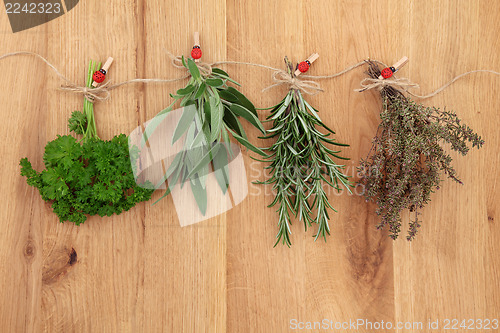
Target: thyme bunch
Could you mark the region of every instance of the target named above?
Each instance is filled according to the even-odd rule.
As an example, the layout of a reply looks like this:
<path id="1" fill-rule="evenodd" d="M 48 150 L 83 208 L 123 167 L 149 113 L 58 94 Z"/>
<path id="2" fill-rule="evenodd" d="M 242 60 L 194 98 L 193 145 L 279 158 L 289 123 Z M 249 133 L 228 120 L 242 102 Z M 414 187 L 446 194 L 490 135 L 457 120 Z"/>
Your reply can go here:
<path id="1" fill-rule="evenodd" d="M 277 206 L 278 218 L 278 231 L 275 247 L 280 241 L 287 246 L 291 246 L 290 235 L 291 215 L 303 221 L 305 230 L 314 223 L 318 225 L 318 230 L 314 236 L 315 240 L 321 236 L 326 240 L 326 235 L 330 233 L 328 208 L 335 210 L 328 200 L 328 195 L 324 188 L 324 183 L 339 191 L 343 185 L 350 191 L 350 183 L 347 176 L 343 174 L 344 165 L 337 164 L 334 159 L 349 160 L 336 154 L 341 151 L 333 150 L 328 146 L 349 146 L 337 142 L 329 136 L 335 132 L 322 122 L 317 110 L 310 105 L 304 98 L 300 90 L 292 88 L 281 102 L 271 108 L 270 115 L 266 118 L 272 122 L 272 127 L 264 138 L 277 140 L 269 147 L 262 149 L 270 154 L 264 161 L 270 164 L 264 168 L 270 171 L 270 178 L 257 184 L 272 184 L 275 196 L 269 207 Z M 294 76 L 292 64 L 285 58 L 288 73 Z M 325 130 L 326 134 L 322 133 L 319 128 Z"/>
<path id="2" fill-rule="evenodd" d="M 484 143 L 480 136 L 462 122 L 454 112 L 418 104 L 393 87 L 385 86 L 380 91 L 382 102 L 381 121 L 371 148 L 366 159 L 362 159 L 359 167 L 360 183 L 365 185 L 365 198 L 378 204 L 376 212 L 380 217 L 379 229 L 389 226 L 390 238 L 396 240 L 401 230 L 401 212 L 406 209 L 414 213 L 414 218 L 409 222 L 408 241 L 413 240 L 420 226 L 419 212 L 430 200 L 431 193 L 438 189 L 443 174 L 462 185 L 452 165 L 452 159 L 448 152 L 443 148 L 443 144 L 449 144 L 451 149 L 465 156 L 468 152 L 470 143 L 474 147 L 480 148 Z M 368 72 L 369 77 L 376 78 L 381 74 L 376 63 L 370 62 Z"/>

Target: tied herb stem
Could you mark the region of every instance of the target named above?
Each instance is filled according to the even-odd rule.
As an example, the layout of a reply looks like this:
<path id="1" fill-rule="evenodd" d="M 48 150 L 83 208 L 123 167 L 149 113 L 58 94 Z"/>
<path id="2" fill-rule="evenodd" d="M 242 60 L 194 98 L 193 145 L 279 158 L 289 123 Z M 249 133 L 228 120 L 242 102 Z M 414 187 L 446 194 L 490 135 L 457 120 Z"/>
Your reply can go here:
<path id="1" fill-rule="evenodd" d="M 328 208 L 336 211 L 330 203 L 323 185 L 326 184 L 338 191 L 345 187 L 350 192 L 351 183 L 343 172 L 345 166 L 337 164 L 334 159 L 349 160 L 338 155 L 340 151 L 329 148 L 330 145 L 344 147 L 349 145 L 338 143 L 329 136 L 336 133 L 325 125 L 319 116 L 318 111 L 307 102 L 300 91 L 296 89 L 291 89 L 282 101 L 272 108 L 267 120 L 272 122 L 272 127 L 264 138 L 277 140 L 269 147 L 262 149 L 270 155 L 262 161 L 270 163 L 264 168 L 270 171 L 270 178 L 265 181 L 256 183 L 273 185 L 275 197 L 269 207 L 278 206 L 278 231 L 275 247 L 280 241 L 290 247 L 290 236 L 291 214 L 303 222 L 305 230 L 314 224 L 318 224 L 318 230 L 314 236 L 316 241 L 320 237 L 326 238 L 330 233 Z M 290 62 L 285 58 L 289 74 L 293 76 L 293 68 Z M 325 135 L 318 128 L 325 130 Z"/>
<path id="2" fill-rule="evenodd" d="M 375 201 L 378 206 L 376 212 L 380 217 L 379 229 L 388 226 L 391 238 L 396 240 L 401 230 L 401 212 L 406 209 L 414 213 L 414 218 L 409 222 L 408 241 L 413 240 L 421 224 L 419 219 L 420 209 L 430 202 L 431 193 L 438 189 L 443 174 L 462 185 L 451 163 L 453 158 L 443 149 L 443 144 L 449 144 L 453 150 L 465 156 L 469 150 L 468 144 L 480 148 L 484 143 L 480 136 L 469 127 L 463 124 L 457 115 L 453 112 L 432 107 L 426 107 L 411 100 L 400 91 L 389 85 L 380 90 L 382 101 L 381 122 L 371 148 L 366 159 L 362 159 L 359 167 L 360 183 L 364 185 L 366 201 Z M 381 73 L 376 63 L 370 62 L 368 75 L 376 79 Z"/>
<path id="3" fill-rule="evenodd" d="M 93 103 L 86 98 L 84 98 L 83 112 L 87 119 L 87 125 L 82 138 L 82 142 L 85 142 L 91 139 L 99 139 L 97 132 L 95 119 L 94 112 L 94 107 Z M 93 78 L 93 73 L 101 67 L 101 63 L 96 63 L 90 60 L 86 81 L 86 87 L 92 88 Z"/>
<path id="4" fill-rule="evenodd" d="M 73 112 L 68 125 L 69 129 L 76 134 L 82 135 L 82 139 L 78 141 L 71 135 L 59 136 L 54 140 L 47 143 L 43 154 L 44 170 L 39 172 L 34 169 L 28 159 L 24 158 L 20 161 L 21 175 L 26 177 L 27 184 L 37 188 L 43 200 L 50 203 L 54 212 L 59 218 L 60 222 L 70 221 L 78 225 L 86 221 L 88 215 L 110 216 L 130 209 L 140 202 L 149 200 L 153 192 L 150 184 L 144 184 L 144 188 L 136 184 L 130 161 L 130 153 L 137 155 L 137 149 L 129 149 L 127 136 L 123 134 L 117 135 L 109 141 L 100 140 L 97 135 L 93 104 L 85 98 L 83 112 L 77 111 Z M 92 77 L 94 70 L 100 68 L 100 64 L 91 61 L 88 68 L 86 85 L 90 88 L 92 83 Z"/>
<path id="5" fill-rule="evenodd" d="M 168 188 L 158 201 L 170 193 L 175 184 L 179 182 L 182 188 L 185 183 L 190 183 L 191 189 L 200 211 L 204 216 L 207 209 L 207 194 L 206 181 L 210 169 L 214 170 L 216 179 L 224 194 L 228 191 L 230 177 L 228 163 L 233 154 L 230 145 L 230 136 L 249 149 L 263 156 L 267 156 L 263 151 L 250 143 L 239 119 L 244 119 L 265 134 L 265 130 L 259 119 L 254 105 L 240 92 L 228 83 L 240 86 L 237 82 L 231 79 L 226 72 L 218 68 L 213 68 L 209 74 L 201 73 L 194 60 L 182 57 L 182 63 L 189 71 L 191 75 L 187 85 L 170 96 L 175 100 L 167 108 L 159 113 L 147 126 L 145 133 L 153 133 L 156 128 L 164 119 L 165 114 L 172 111 L 174 106 L 178 102 L 184 109 L 172 137 L 172 145 L 183 137 L 183 148 L 176 156 L 164 175 L 163 179 L 168 181 Z M 163 182 L 156 187 L 163 186 Z M 145 134 L 144 141 L 148 140 Z"/>

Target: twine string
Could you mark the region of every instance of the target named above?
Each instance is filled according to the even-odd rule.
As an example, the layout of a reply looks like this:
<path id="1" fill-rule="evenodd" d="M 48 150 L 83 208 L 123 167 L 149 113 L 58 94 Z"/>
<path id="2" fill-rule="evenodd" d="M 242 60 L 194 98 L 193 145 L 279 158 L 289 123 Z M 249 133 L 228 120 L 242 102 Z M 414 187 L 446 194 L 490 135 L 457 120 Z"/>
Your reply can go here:
<path id="1" fill-rule="evenodd" d="M 437 89 L 429 93 L 424 95 L 420 95 L 407 90 L 413 88 L 420 88 L 418 84 L 412 83 L 409 79 L 405 78 L 396 78 L 394 77 L 390 79 L 366 78 L 362 80 L 360 84 L 361 88 L 353 90 L 359 92 L 361 92 L 376 88 L 380 90 L 381 89 L 386 86 L 392 86 L 399 88 L 403 90 L 408 94 L 416 98 L 421 99 L 427 99 L 435 96 L 447 88 L 455 82 L 464 77 L 476 73 L 488 73 L 500 76 L 500 72 L 489 70 L 480 69 L 478 70 L 474 70 L 463 73 L 456 76 L 446 83 Z M 385 64 L 377 60 L 371 60 L 371 62 L 377 63 L 383 67 L 389 67 Z M 368 62 L 369 60 L 364 61 Z"/>
<path id="2" fill-rule="evenodd" d="M 65 82 L 65 84 L 60 86 L 59 90 L 82 94 L 89 102 L 93 103 L 96 101 L 104 101 L 110 98 L 110 91 L 122 86 L 134 83 L 167 83 L 179 81 L 189 77 L 189 74 L 182 77 L 173 79 L 142 79 L 138 78 L 125 81 L 115 84 L 111 84 L 111 81 L 108 82 L 95 88 L 90 88 L 85 86 L 81 86 L 73 82 L 66 77 L 52 64 L 45 58 L 37 53 L 26 51 L 19 51 L 17 52 L 8 53 L 0 56 L 0 60 L 9 57 L 23 55 L 33 56 L 43 61 L 59 78 Z"/>
<path id="3" fill-rule="evenodd" d="M 338 77 L 351 71 L 365 64 L 366 64 L 367 60 L 363 60 L 340 71 L 336 73 L 329 75 L 322 75 L 318 76 L 310 75 L 302 75 L 303 78 L 314 80 L 329 79 Z M 381 62 L 377 61 L 375 61 L 379 63 Z"/>
<path id="4" fill-rule="evenodd" d="M 243 65 L 261 68 L 273 71 L 272 78 L 274 83 L 262 89 L 262 93 L 275 87 L 286 85 L 291 89 L 295 89 L 300 90 L 306 94 L 313 95 L 324 91 L 321 87 L 318 82 L 312 81 L 315 80 L 333 78 L 340 76 L 366 63 L 364 60 L 332 75 L 319 76 L 301 75 L 301 79 L 281 69 L 256 63 L 236 61 L 219 61 L 211 63 L 198 62 L 197 65 L 203 75 L 210 75 L 212 67 L 220 65 Z M 173 66 L 180 69 L 186 69 L 182 63 L 182 56 L 176 56 L 168 51 L 165 51 L 170 58 Z M 309 80 L 303 80 L 305 79 L 311 79 Z"/>
<path id="5" fill-rule="evenodd" d="M 291 89 L 296 89 L 300 90 L 306 94 L 313 95 L 324 91 L 316 80 L 335 78 L 353 70 L 367 62 L 363 60 L 353 65 L 348 67 L 341 71 L 330 75 L 315 76 L 311 75 L 301 75 L 301 78 L 296 77 L 281 69 L 265 65 L 255 63 L 234 61 L 221 61 L 213 63 L 212 66 L 218 65 L 231 64 L 244 65 L 257 67 L 273 71 L 272 80 L 275 82 L 261 90 L 264 92 L 275 87 L 286 85 Z"/>
<path id="6" fill-rule="evenodd" d="M 63 91 L 67 91 L 77 93 L 81 93 L 89 102 L 93 103 L 96 101 L 102 101 L 106 100 L 110 97 L 110 93 L 108 87 L 111 82 L 107 82 L 106 84 L 99 86 L 95 88 L 91 88 L 84 86 L 79 86 L 73 83 L 69 83 L 66 85 L 62 85 L 59 89 Z"/>
<path id="7" fill-rule="evenodd" d="M 491 70 L 473 70 L 461 74 L 453 78 L 453 79 L 446 83 L 442 86 L 434 91 L 426 95 L 420 95 L 412 93 L 408 91 L 406 91 L 408 94 L 416 98 L 422 99 L 426 99 L 432 97 L 433 97 L 438 94 L 445 89 L 458 80 L 468 75 L 476 73 L 488 73 L 500 76 L 500 72 L 498 72 Z"/>
<path id="8" fill-rule="evenodd" d="M 212 73 L 212 67 L 220 65 L 234 64 L 241 65 L 245 65 L 263 68 L 273 71 L 272 79 L 275 83 L 263 89 L 262 88 L 262 93 L 274 87 L 282 85 L 286 85 L 290 87 L 290 89 L 297 89 L 303 91 L 304 93 L 312 95 L 323 91 L 317 82 L 310 80 L 302 80 L 289 74 L 283 70 L 269 66 L 254 63 L 234 61 L 220 61 L 211 63 L 197 62 L 196 64 L 201 74 L 207 76 Z M 183 69 L 189 71 L 182 63 L 182 56 L 174 56 L 170 51 L 165 51 L 171 60 L 172 66 L 179 69 Z"/>
<path id="9" fill-rule="evenodd" d="M 302 80 L 282 70 L 278 70 L 273 73 L 272 78 L 275 83 L 263 89 L 262 92 L 264 92 L 270 89 L 281 85 L 285 85 L 292 89 L 299 90 L 306 94 L 313 95 L 324 91 L 321 87 L 318 82 L 310 80 Z"/>
<path id="10" fill-rule="evenodd" d="M 368 59 L 361 61 L 338 72 L 333 74 L 316 76 L 310 75 L 302 75 L 300 79 L 281 69 L 265 65 L 255 63 L 235 61 L 221 61 L 210 63 L 200 62 L 196 63 L 202 75 L 207 76 L 212 73 L 212 67 L 219 65 L 226 65 L 231 64 L 251 66 L 265 69 L 273 71 L 272 78 L 273 84 L 261 90 L 266 91 L 272 88 L 282 85 L 286 85 L 293 89 L 297 89 L 307 94 L 313 95 L 319 92 L 323 91 L 319 84 L 316 80 L 329 79 L 338 77 L 351 71 L 361 66 L 369 61 L 375 62 L 385 67 L 387 67 L 383 62 Z M 67 78 L 52 64 L 45 58 L 37 53 L 26 51 L 18 51 L 1 55 L 0 60 L 12 56 L 26 55 L 33 56 L 43 61 L 59 78 L 66 83 L 58 89 L 81 94 L 92 103 L 99 101 L 104 101 L 110 98 L 110 91 L 125 85 L 136 83 L 169 83 L 183 80 L 191 76 L 188 69 L 183 66 L 181 56 L 175 56 L 167 51 L 168 56 L 170 57 L 172 66 L 176 68 L 188 70 L 187 74 L 181 77 L 172 79 L 145 79 L 137 78 L 114 84 L 110 81 L 95 88 L 91 88 L 77 85 Z M 455 77 L 439 88 L 426 95 L 418 95 L 407 90 L 420 87 L 416 84 L 411 82 L 405 78 L 396 78 L 379 80 L 375 78 L 364 78 L 361 83 L 361 88 L 354 90 L 359 92 L 374 89 L 379 89 L 389 85 L 399 87 L 415 98 L 426 99 L 437 95 L 459 79 L 474 73 L 488 73 L 500 76 L 500 72 L 489 70 L 473 70 L 461 74 Z"/>
<path id="11" fill-rule="evenodd" d="M 360 84 L 362 87 L 353 91 L 362 92 L 368 90 L 374 89 L 376 88 L 380 90 L 387 86 L 393 86 L 398 87 L 406 91 L 410 88 L 419 88 L 418 84 L 412 83 L 409 79 L 405 78 L 396 78 L 394 77 L 390 79 L 366 78 L 363 79 Z"/>

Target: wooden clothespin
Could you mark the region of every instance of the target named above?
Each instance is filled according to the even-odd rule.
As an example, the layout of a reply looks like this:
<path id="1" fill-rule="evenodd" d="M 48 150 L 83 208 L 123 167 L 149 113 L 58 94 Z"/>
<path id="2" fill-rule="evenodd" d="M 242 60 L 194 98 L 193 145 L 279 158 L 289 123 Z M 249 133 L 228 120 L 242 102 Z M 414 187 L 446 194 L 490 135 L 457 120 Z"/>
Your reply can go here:
<path id="1" fill-rule="evenodd" d="M 409 59 L 405 56 L 404 56 L 397 62 L 392 66 L 390 67 L 384 68 L 381 72 L 380 76 L 377 78 L 380 80 L 389 78 L 402 67 L 407 63 Z"/>
<path id="2" fill-rule="evenodd" d="M 114 59 L 111 57 L 109 57 L 100 70 L 96 71 L 93 75 L 93 81 L 92 86 L 95 88 L 99 86 L 99 84 L 103 82 L 110 67 Z"/>
<path id="3" fill-rule="evenodd" d="M 195 62 L 199 62 L 202 55 L 202 53 L 200 43 L 199 32 L 195 32 L 194 35 L 194 44 L 193 48 L 191 52 L 191 55 Z"/>
<path id="4" fill-rule="evenodd" d="M 319 58 L 319 54 L 315 53 L 313 53 L 310 57 L 298 64 L 298 66 L 295 72 L 295 76 L 297 76 L 307 71 L 313 62 L 317 60 Z"/>

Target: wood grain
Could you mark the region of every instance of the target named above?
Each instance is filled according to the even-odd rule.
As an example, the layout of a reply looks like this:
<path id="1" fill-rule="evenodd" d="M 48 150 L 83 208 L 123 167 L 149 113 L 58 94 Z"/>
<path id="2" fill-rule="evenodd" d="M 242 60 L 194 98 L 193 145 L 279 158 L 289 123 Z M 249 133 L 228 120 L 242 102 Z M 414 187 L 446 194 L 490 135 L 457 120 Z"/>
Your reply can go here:
<path id="1" fill-rule="evenodd" d="M 43 146 L 58 134 L 67 134 L 67 119 L 73 110 L 81 108 L 81 97 L 57 90 L 61 82 L 44 64 L 28 55 L 0 60 L 4 81 L 0 91 L 2 124 L 0 153 L 3 157 L 0 214 L 0 326 L 4 332 L 290 332 L 290 321 L 355 320 L 406 322 L 440 320 L 440 333 L 444 319 L 500 319 L 500 244 L 498 179 L 500 160 L 500 117 L 497 108 L 500 78 L 478 73 L 461 80 L 423 104 L 451 108 L 487 140 L 483 150 L 472 150 L 466 158 L 451 154 L 464 186 L 446 181 L 424 211 L 421 232 L 413 242 L 389 240 L 386 232 L 375 230 L 374 206 L 364 202 L 357 187 L 352 195 L 331 193 L 331 203 L 339 211 L 331 216 L 332 235 L 326 242 L 313 240 L 314 229 L 305 233 L 299 222 L 293 223 L 292 248 L 273 247 L 277 218 L 275 211 L 266 207 L 272 200 L 271 189 L 249 183 L 264 178 L 263 164 L 245 157 L 249 195 L 244 202 L 223 215 L 181 229 L 171 197 L 154 206 L 146 202 L 119 216 L 104 219 L 92 217 L 83 225 L 61 224 L 33 188 L 28 187 L 19 174 L 18 159 L 27 156 L 41 170 Z M 136 77 L 179 78 L 184 72 L 172 67 L 167 53 L 188 54 L 193 42 L 193 32 L 199 30 L 204 61 L 236 60 L 282 67 L 284 55 L 297 63 L 316 51 L 321 55 L 308 72 L 312 75 L 331 74 L 368 57 L 392 64 L 406 54 L 410 60 L 399 74 L 419 83 L 423 94 L 437 88 L 457 74 L 474 69 L 500 70 L 500 34 L 497 27 L 500 16 L 500 4 L 496 1 L 395 1 L 278 0 L 274 1 L 190 0 L 181 2 L 109 1 L 86 0 L 60 18 L 26 31 L 12 34 L 6 13 L 0 9 L 0 54 L 21 50 L 34 51 L 50 59 L 66 77 L 82 84 L 88 59 L 116 58 L 108 76 L 114 83 Z M 361 67 L 344 76 L 319 82 L 326 93 L 306 97 L 319 111 L 325 123 L 336 131 L 336 139 L 352 145 L 342 152 L 351 158 L 346 171 L 355 177 L 357 163 L 368 151 L 379 121 L 380 100 L 376 92 L 354 93 L 364 75 Z M 95 105 L 99 135 L 107 140 L 119 132 L 129 133 L 171 103 L 169 95 L 185 83 L 176 83 L 126 86 L 112 92 L 111 100 Z M 241 65 L 224 65 L 224 69 L 242 85 L 241 89 L 259 108 L 273 106 L 287 91 L 282 86 L 262 93 L 262 88 L 272 84 L 270 71 Z M 249 139 L 262 146 L 267 144 L 248 126 Z M 356 332 L 371 332 L 363 326 Z"/>

